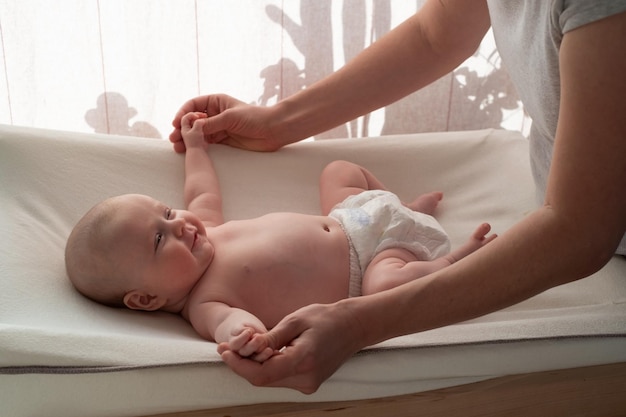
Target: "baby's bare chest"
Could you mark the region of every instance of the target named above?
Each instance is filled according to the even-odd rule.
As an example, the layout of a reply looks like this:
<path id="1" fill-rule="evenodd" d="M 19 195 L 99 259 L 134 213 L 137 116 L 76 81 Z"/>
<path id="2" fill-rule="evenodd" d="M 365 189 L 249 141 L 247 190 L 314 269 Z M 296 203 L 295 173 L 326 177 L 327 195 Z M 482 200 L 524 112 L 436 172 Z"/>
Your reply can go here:
<path id="1" fill-rule="evenodd" d="M 349 252 L 347 239 L 337 222 L 331 219 L 314 216 L 266 216 L 259 222 L 236 225 L 242 227 L 215 244 L 215 255 L 213 261 L 196 290 L 200 299 L 219 301 L 251 312 L 264 321 L 270 322 L 302 306 L 317 302 L 331 302 L 347 296 L 349 273 Z"/>
<path id="2" fill-rule="evenodd" d="M 239 281 L 249 284 L 248 280 L 260 280 L 270 282 L 277 280 L 291 280 L 316 275 L 332 266 L 348 261 L 347 240 L 340 226 L 333 220 L 325 217 L 275 213 L 243 224 L 232 234 L 215 245 L 215 259 L 208 272 L 214 275 L 228 277 L 228 282 L 232 284 Z"/>

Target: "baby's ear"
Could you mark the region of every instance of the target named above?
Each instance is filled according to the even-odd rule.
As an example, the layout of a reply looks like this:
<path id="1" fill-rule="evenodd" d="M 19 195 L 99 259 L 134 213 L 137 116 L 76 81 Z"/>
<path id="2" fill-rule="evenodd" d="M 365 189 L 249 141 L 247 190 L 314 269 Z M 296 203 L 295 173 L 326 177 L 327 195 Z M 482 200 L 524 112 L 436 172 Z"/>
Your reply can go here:
<path id="1" fill-rule="evenodd" d="M 165 304 L 165 300 L 155 295 L 147 294 L 145 292 L 138 290 L 132 290 L 125 295 L 123 300 L 125 305 L 130 309 L 136 310 L 153 311 L 160 309 Z"/>

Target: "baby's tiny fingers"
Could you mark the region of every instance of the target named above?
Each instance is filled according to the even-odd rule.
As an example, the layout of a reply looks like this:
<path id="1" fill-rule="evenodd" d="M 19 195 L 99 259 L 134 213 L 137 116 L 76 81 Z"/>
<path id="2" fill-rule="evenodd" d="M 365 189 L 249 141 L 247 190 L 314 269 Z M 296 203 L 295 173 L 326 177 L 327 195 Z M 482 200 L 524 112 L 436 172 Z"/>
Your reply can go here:
<path id="1" fill-rule="evenodd" d="M 268 346 L 263 338 L 259 337 L 261 334 L 257 333 L 252 335 L 251 339 L 246 343 L 246 345 L 241 348 L 238 353 L 242 356 L 249 357 L 264 351 Z"/>
<path id="2" fill-rule="evenodd" d="M 238 349 L 235 349 L 240 356 L 245 357 L 249 357 L 254 354 L 257 350 L 257 346 L 251 341 L 245 344 L 245 345 Z"/>
<path id="3" fill-rule="evenodd" d="M 261 363 L 264 362 L 274 355 L 275 351 L 268 347 L 256 354 L 251 357 L 254 361 Z"/>
<path id="4" fill-rule="evenodd" d="M 250 329 L 245 329 L 237 335 L 230 338 L 228 344 L 231 350 L 238 351 L 246 346 L 246 345 L 253 335 L 253 331 Z"/>

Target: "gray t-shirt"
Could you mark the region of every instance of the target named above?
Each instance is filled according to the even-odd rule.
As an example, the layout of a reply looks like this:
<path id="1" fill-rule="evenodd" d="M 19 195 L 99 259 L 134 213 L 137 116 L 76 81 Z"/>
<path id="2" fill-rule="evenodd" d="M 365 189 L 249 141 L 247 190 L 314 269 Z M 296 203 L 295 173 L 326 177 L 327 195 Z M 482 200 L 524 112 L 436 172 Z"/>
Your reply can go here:
<path id="1" fill-rule="evenodd" d="M 586 24 L 626 11 L 626 0 L 488 0 L 488 4 L 495 41 L 500 55 L 532 121 L 530 133 L 530 158 L 539 201 L 543 201 L 551 159 L 558 118 L 560 98 L 559 51 L 563 35 L 568 32 Z M 617 253 L 626 255 L 626 235 L 620 243 Z"/>

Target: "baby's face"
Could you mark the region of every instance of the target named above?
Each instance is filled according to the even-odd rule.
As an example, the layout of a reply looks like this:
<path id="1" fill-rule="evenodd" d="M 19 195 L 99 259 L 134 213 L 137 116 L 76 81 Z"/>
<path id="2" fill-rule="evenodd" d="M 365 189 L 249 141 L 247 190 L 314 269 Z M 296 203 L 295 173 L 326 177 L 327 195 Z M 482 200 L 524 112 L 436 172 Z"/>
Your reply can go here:
<path id="1" fill-rule="evenodd" d="M 114 238 L 113 245 L 118 245 L 116 256 L 125 268 L 130 268 L 133 277 L 137 277 L 139 289 L 148 293 L 166 298 L 168 305 L 175 304 L 184 299 L 203 275 L 213 259 L 214 249 L 207 237 L 205 227 L 196 215 L 186 210 L 174 210 L 148 196 L 140 195 L 128 195 L 120 197 L 120 206 L 112 225 L 114 229 Z"/>

